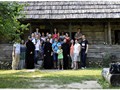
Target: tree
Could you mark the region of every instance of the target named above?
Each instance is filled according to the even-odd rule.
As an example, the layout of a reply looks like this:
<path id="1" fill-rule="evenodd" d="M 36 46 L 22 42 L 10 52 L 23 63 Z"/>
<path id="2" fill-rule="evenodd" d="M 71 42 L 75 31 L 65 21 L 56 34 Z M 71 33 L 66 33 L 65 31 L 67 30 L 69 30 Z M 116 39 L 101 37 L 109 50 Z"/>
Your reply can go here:
<path id="1" fill-rule="evenodd" d="M 18 19 L 20 16 L 21 18 L 26 16 L 22 13 L 21 12 L 24 8 L 25 5 L 23 4 L 21 4 L 17 2 L 0 2 L 0 38 L 3 38 L 10 41 L 15 39 L 19 39 L 20 35 L 25 31 L 23 30 L 28 30 L 28 28 L 26 28 L 30 25 L 29 24 L 25 25 L 26 24 L 21 24 L 19 20 Z"/>

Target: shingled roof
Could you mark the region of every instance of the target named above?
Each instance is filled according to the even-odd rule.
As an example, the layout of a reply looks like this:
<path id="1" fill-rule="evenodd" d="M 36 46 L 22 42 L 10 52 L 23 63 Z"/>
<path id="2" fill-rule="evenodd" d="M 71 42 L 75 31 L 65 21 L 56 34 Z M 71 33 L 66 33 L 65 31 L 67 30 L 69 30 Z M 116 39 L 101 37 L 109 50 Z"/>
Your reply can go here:
<path id="1" fill-rule="evenodd" d="M 23 12 L 27 13 L 26 14 L 26 19 L 72 19 L 89 18 L 120 18 L 120 1 L 25 1 L 27 2 L 23 2 L 21 3 L 26 3 L 29 5 L 25 7 Z"/>

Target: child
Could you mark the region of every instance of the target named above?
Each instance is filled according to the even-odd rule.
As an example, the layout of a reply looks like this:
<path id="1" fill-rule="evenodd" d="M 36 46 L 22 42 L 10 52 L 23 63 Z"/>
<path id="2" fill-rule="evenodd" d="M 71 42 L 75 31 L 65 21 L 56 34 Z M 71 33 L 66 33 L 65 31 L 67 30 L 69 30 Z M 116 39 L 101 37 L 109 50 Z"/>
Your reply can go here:
<path id="1" fill-rule="evenodd" d="M 63 51 L 61 47 L 61 45 L 58 46 L 59 49 L 57 50 L 58 56 L 58 69 L 60 69 L 60 64 L 62 67 L 62 71 L 63 69 Z"/>

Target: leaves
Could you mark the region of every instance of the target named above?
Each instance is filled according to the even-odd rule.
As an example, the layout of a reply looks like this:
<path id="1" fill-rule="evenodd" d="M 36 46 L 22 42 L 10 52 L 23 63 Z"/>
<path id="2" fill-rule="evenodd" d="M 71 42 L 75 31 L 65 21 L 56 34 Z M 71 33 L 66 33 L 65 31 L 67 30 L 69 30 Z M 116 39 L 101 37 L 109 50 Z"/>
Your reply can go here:
<path id="1" fill-rule="evenodd" d="M 24 14 L 20 12 L 23 10 L 23 9 L 25 5 L 21 4 L 20 4 L 17 2 L 0 2 L 0 38 L 2 38 L 6 37 L 7 40 L 14 40 L 16 38 L 20 37 L 21 33 L 25 32 L 24 31 L 24 30 L 28 30 L 28 28 L 26 28 L 30 25 L 29 24 L 25 25 L 26 24 L 21 24 L 19 20 L 18 21 L 18 17 L 22 17 L 20 18 L 24 17 Z"/>

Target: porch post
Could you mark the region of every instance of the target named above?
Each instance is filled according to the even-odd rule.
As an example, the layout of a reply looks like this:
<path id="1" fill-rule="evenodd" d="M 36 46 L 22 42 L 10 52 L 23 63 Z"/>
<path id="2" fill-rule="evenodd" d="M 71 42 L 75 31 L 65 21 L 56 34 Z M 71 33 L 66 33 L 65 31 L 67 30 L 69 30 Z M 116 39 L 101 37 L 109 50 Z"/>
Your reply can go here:
<path id="1" fill-rule="evenodd" d="M 53 22 L 49 21 L 50 27 L 50 32 L 51 34 L 54 28 L 53 27 Z"/>
<path id="2" fill-rule="evenodd" d="M 29 32 L 31 35 L 32 31 L 32 26 L 30 22 Z"/>
<path id="3" fill-rule="evenodd" d="M 72 36 L 71 35 L 72 27 L 71 23 L 69 23 L 69 29 L 70 39 Z"/>
<path id="4" fill-rule="evenodd" d="M 111 26 L 109 21 L 108 24 L 108 40 L 109 44 L 112 44 L 111 35 Z"/>
<path id="5" fill-rule="evenodd" d="M 104 26 L 104 31 L 105 39 L 104 37 L 105 41 L 105 44 L 108 43 L 108 31 L 106 23 Z"/>

